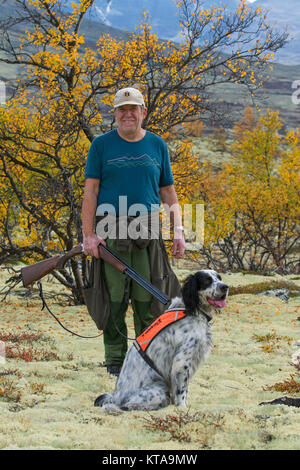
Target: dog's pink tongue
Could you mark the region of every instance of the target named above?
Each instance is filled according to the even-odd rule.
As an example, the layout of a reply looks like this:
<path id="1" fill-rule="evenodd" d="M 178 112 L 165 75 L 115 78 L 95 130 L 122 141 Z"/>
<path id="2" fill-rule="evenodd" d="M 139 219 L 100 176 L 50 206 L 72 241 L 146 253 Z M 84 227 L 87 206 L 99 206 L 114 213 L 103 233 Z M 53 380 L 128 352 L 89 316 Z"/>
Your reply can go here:
<path id="1" fill-rule="evenodd" d="M 226 301 L 224 300 L 214 300 L 210 298 L 207 299 L 210 304 L 216 307 L 220 308 L 224 308 L 226 305 Z"/>

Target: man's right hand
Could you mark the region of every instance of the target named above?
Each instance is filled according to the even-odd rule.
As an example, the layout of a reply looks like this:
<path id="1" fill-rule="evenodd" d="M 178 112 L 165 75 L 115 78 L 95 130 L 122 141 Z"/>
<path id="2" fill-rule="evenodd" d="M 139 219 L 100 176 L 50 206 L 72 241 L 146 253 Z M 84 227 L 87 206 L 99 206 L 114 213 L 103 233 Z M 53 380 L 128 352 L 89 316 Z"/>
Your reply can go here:
<path id="1" fill-rule="evenodd" d="M 102 245 L 106 246 L 106 242 L 101 238 L 95 234 L 92 234 L 88 236 L 83 236 L 83 245 L 84 253 L 85 255 L 89 255 L 96 258 L 99 258 L 99 247 L 98 249 L 99 244 L 104 244 Z"/>

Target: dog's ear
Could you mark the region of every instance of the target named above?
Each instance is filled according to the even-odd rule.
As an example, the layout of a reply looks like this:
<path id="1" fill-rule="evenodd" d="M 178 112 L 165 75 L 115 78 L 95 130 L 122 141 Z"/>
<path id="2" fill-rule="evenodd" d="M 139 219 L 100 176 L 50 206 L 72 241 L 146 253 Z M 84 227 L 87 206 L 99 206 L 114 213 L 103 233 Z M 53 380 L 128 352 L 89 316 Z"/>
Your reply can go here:
<path id="1" fill-rule="evenodd" d="M 182 289 L 182 296 L 185 307 L 188 314 L 193 314 L 197 311 L 200 302 L 198 293 L 199 285 L 198 280 L 196 275 L 189 275 L 185 281 L 183 286 Z"/>

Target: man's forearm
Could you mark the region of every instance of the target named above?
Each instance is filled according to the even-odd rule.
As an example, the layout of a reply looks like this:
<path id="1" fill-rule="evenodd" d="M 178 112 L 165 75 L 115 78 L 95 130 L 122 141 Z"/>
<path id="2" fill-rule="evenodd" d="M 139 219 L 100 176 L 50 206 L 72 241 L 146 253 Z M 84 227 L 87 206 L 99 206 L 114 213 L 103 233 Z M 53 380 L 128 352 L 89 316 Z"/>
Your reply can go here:
<path id="1" fill-rule="evenodd" d="M 99 256 L 99 251 L 98 247 L 99 243 L 103 243 L 105 246 L 105 242 L 99 237 L 95 234 L 94 223 L 95 215 L 97 207 L 98 196 L 99 188 L 99 180 L 93 180 L 89 179 L 91 180 L 86 180 L 86 182 L 82 206 L 82 223 L 83 241 L 84 253 L 98 258 Z"/>
<path id="2" fill-rule="evenodd" d="M 90 236 L 95 233 L 94 232 L 94 224 L 95 214 L 97 206 L 97 198 L 94 194 L 89 194 L 84 197 L 82 207 L 82 231 L 84 236 L 86 237 Z"/>
<path id="3" fill-rule="evenodd" d="M 175 228 L 176 227 L 181 227 L 182 225 L 182 219 L 180 205 L 179 206 L 177 195 L 174 187 L 170 186 L 172 187 L 161 188 L 161 197 L 163 204 L 164 204 L 167 211 L 169 213 L 171 225 Z"/>
<path id="4" fill-rule="evenodd" d="M 84 237 L 88 237 L 94 234 L 94 223 L 95 215 L 97 207 L 98 194 L 100 186 L 99 180 L 88 179 L 86 180 L 84 192 L 82 207 L 82 230 Z"/>
<path id="5" fill-rule="evenodd" d="M 179 258 L 183 256 L 185 251 L 184 231 L 183 230 L 182 224 L 181 209 L 179 205 L 177 195 L 174 187 L 175 186 L 171 185 L 166 187 L 161 188 L 160 192 L 161 198 L 165 208 L 169 214 L 171 225 L 173 226 L 174 230 L 173 255 L 175 258 Z"/>

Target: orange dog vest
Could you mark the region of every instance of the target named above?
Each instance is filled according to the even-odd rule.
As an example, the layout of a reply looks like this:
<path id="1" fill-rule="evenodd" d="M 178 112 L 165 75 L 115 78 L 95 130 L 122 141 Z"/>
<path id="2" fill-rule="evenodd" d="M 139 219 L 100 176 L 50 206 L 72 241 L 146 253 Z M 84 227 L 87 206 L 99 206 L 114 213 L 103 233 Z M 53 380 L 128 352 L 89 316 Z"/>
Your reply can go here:
<path id="1" fill-rule="evenodd" d="M 164 329 L 171 324 L 178 321 L 186 316 L 184 310 L 180 309 L 176 309 L 174 310 L 166 311 L 151 323 L 142 333 L 139 337 L 137 337 L 134 343 L 135 346 L 143 358 L 158 374 L 162 376 L 162 375 L 156 367 L 152 360 L 146 355 L 146 350 L 151 343 L 154 338 Z"/>
<path id="2" fill-rule="evenodd" d="M 157 334 L 158 334 L 165 328 L 171 324 L 185 317 L 186 315 L 183 309 L 179 310 L 173 310 L 167 311 L 161 315 L 150 324 L 136 340 L 140 348 L 145 351 Z"/>

